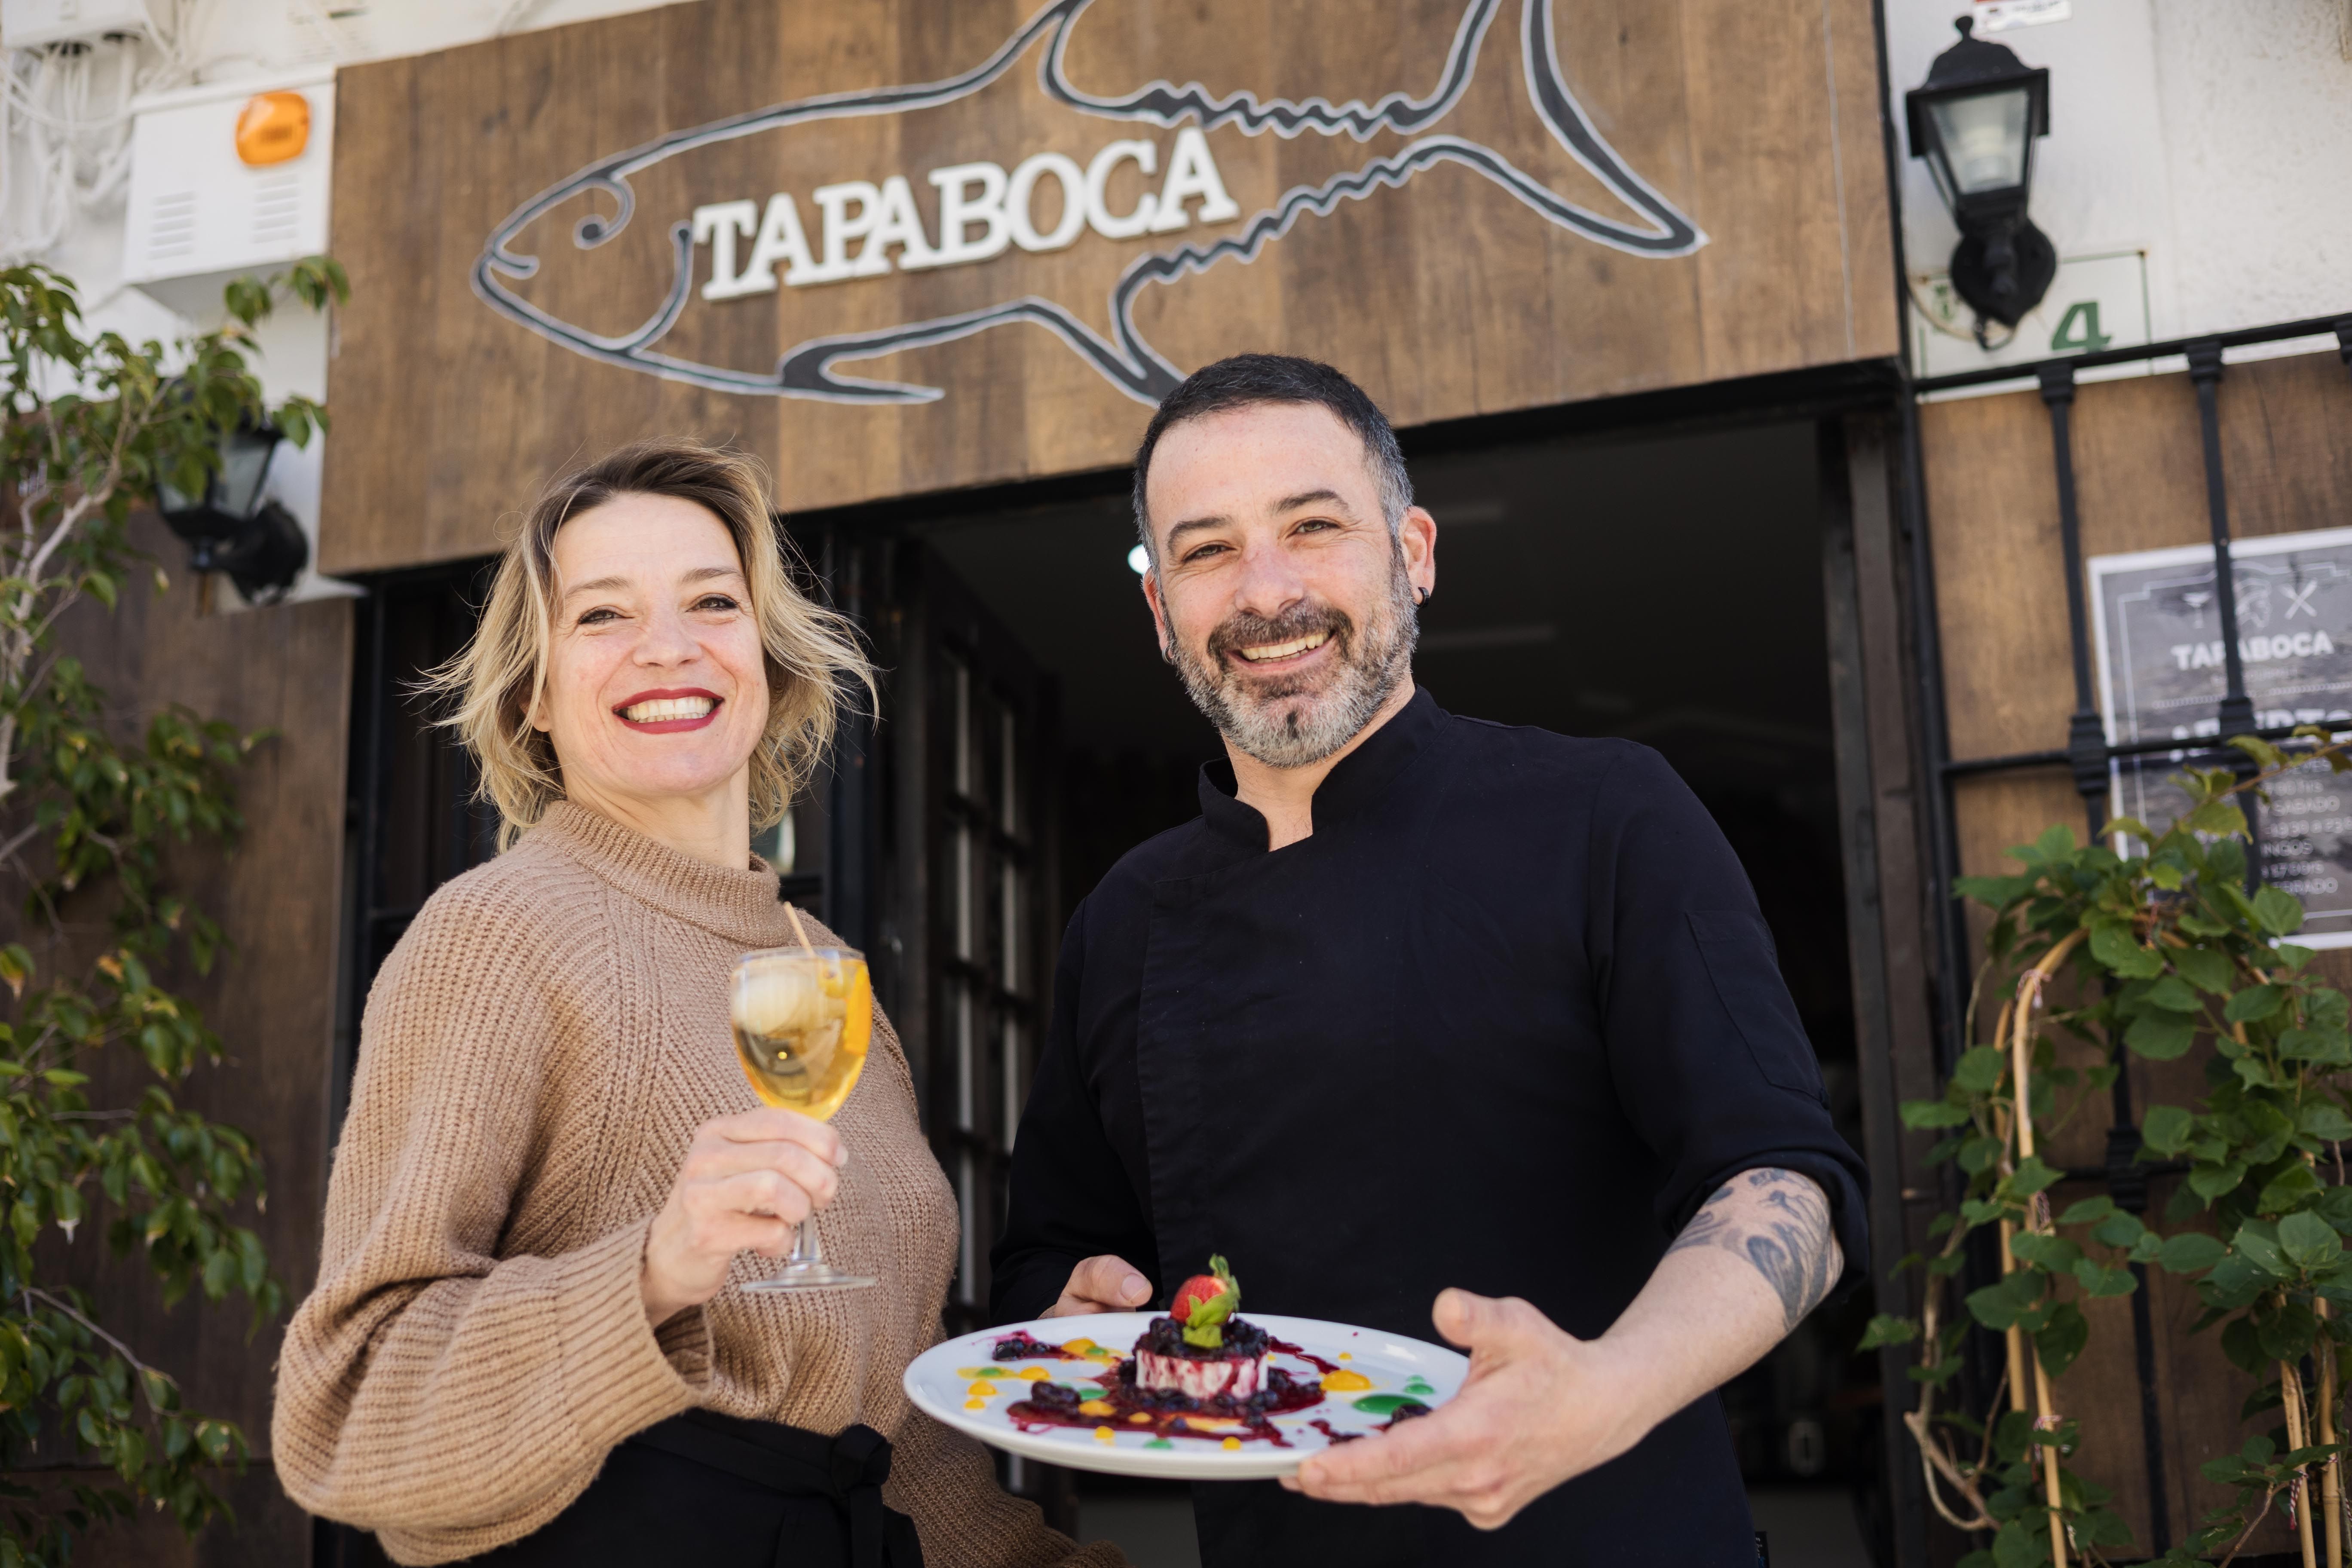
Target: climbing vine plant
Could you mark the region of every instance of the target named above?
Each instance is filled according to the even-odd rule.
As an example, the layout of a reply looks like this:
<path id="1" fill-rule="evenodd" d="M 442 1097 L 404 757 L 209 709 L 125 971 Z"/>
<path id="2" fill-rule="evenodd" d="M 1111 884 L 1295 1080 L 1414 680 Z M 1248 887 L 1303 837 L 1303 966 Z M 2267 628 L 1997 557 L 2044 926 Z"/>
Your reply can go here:
<path id="1" fill-rule="evenodd" d="M 163 483 L 201 495 L 221 437 L 243 421 L 270 419 L 298 443 L 324 425 L 324 411 L 299 399 L 269 409 L 249 365 L 254 326 L 288 293 L 318 309 L 344 294 L 342 269 L 319 258 L 274 280 L 231 284 L 226 327 L 168 344 L 84 331 L 72 283 L 38 265 L 0 269 L 0 873 L 21 900 L 23 942 L 0 945 L 0 1469 L 19 1479 L 0 1481 L 0 1568 L 57 1568 L 89 1528 L 151 1501 L 192 1532 L 226 1509 L 207 1478 L 245 1459 L 247 1438 L 231 1423 L 186 1408 L 173 1378 L 107 1325 L 95 1300 L 58 1278 L 75 1250 L 105 1245 L 142 1260 L 163 1300 L 243 1295 L 256 1327 L 281 1310 L 281 1294 L 246 1215 L 262 1200 L 262 1162 L 248 1136 L 185 1108 L 178 1095 L 190 1073 L 222 1056 L 222 1041 L 169 976 L 208 970 L 226 945 L 222 929 L 176 888 L 169 859 L 175 845 L 232 842 L 239 828 L 235 777 L 256 737 L 174 708 L 131 730 L 112 719 L 105 695 L 56 640 L 61 616 L 82 605 L 110 613 L 122 594 L 165 576 L 131 549 L 126 524 Z M 100 1054 L 136 1058 L 122 1100 L 94 1100 L 89 1069 Z M 29 1466 L 63 1463 L 98 1468 L 109 1480 L 47 1491 Z M 57 955 L 37 967 L 34 946 Z"/>
<path id="2" fill-rule="evenodd" d="M 2118 818 L 2102 837 L 2137 852 L 2080 843 L 2062 826 L 2009 854 L 2023 867 L 2015 876 L 1963 879 L 1958 891 L 1992 909 L 1986 962 L 1968 1013 L 1972 1042 L 1992 1001 L 1990 1031 L 1961 1055 L 1940 1098 L 1903 1106 L 1906 1124 L 1943 1133 L 1930 1157 L 1958 1166 L 1965 1196 L 1930 1226 L 1937 1249 L 1896 1265 L 1924 1274 L 1919 1316 L 1874 1318 L 1863 1344 L 1916 1343 L 1919 1406 L 1906 1415 L 1938 1513 L 1985 1541 L 1961 1568 L 2031 1568 L 2042 1563 L 2104 1562 L 2133 1542 L 2105 1492 L 2072 1468 L 2080 1436 L 2053 1387 L 2089 1342 L 2083 1300 L 2131 1294 L 2137 1264 L 2192 1278 L 2204 1310 L 2193 1326 L 2259 1384 L 2241 1414 L 2264 1429 L 2228 1440 L 2202 1471 L 2233 1496 L 2167 1553 L 2165 1563 L 2229 1562 L 2275 1510 L 2292 1516 L 2305 1564 L 2342 1568 L 2341 1404 L 2352 1297 L 2352 1201 L 2340 1146 L 2352 1136 L 2345 1076 L 2352 1067 L 2347 997 L 2310 973 L 2312 952 L 2285 940 L 2302 922 L 2300 902 L 2278 888 L 2249 889 L 2245 795 L 2292 767 L 2352 771 L 2348 749 L 2315 726 L 2282 747 L 2251 736 L 2230 741 L 2259 770 L 2193 769 L 2177 778 L 2189 798 L 2165 830 Z M 2036 1149 L 2112 1083 L 2126 1055 L 2169 1062 L 2200 1053 L 2205 1092 L 2191 1105 L 2150 1105 L 2142 1116 L 2142 1163 L 2168 1162 L 2183 1175 L 2157 1229 L 2101 1194 L 2055 1209 L 2051 1195 L 2063 1175 Z M 1970 1413 L 1950 1403 L 1971 1334 L 2000 1335 L 2002 1371 L 1988 1410 Z M 1950 1300 L 1972 1254 L 1998 1258 L 1998 1277 Z M 2060 1036 L 2096 1046 L 2100 1064 L 2084 1069 L 2060 1064 Z"/>

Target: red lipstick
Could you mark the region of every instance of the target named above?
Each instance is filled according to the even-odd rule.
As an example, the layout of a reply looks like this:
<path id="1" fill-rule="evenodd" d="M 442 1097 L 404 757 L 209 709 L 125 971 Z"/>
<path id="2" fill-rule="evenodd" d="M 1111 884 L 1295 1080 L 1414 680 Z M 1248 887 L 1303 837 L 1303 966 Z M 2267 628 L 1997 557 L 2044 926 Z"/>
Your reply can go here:
<path id="1" fill-rule="evenodd" d="M 634 731 L 650 734 L 671 733 L 698 730 L 713 723 L 723 703 L 723 699 L 703 688 L 657 689 L 641 691 L 614 705 L 612 710 L 615 718 Z M 711 706 L 698 716 L 635 721 L 626 717 L 626 710 L 643 704 L 693 699 L 706 700 Z"/>

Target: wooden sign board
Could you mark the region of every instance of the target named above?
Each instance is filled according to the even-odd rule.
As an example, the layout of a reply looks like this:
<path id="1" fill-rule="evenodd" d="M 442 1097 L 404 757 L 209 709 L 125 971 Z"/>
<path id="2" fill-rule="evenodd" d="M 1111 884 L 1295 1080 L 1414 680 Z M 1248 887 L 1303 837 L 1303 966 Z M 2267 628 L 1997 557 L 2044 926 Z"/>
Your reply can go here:
<path id="1" fill-rule="evenodd" d="M 333 244 L 354 284 L 332 370 L 321 567 L 354 573 L 485 552 L 545 477 L 623 439 L 667 431 L 735 439 L 767 461 L 791 510 L 1118 465 L 1128 459 L 1154 400 L 1191 368 L 1246 349 L 1307 353 L 1339 364 L 1406 425 L 1895 353 L 1897 335 L 1874 37 L 1869 0 L 867 0 L 824 5 L 705 0 L 347 69 L 339 77 Z"/>

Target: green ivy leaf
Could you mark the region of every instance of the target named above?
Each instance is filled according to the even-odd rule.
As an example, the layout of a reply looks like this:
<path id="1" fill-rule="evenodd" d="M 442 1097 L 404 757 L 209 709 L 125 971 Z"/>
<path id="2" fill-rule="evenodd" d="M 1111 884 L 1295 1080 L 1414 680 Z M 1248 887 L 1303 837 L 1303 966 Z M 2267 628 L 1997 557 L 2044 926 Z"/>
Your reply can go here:
<path id="1" fill-rule="evenodd" d="M 1857 1352 L 1867 1352 L 1886 1346 L 1911 1342 L 1916 1336 L 1919 1326 L 1913 1319 L 1881 1313 L 1872 1318 L 1856 1347 Z"/>
<path id="2" fill-rule="evenodd" d="M 1998 1089 L 2008 1069 L 2008 1054 L 1993 1047 L 1979 1046 L 1965 1051 L 1955 1065 L 1951 1081 L 1975 1094 L 1990 1094 Z"/>
<path id="3" fill-rule="evenodd" d="M 2303 922 L 2305 910 L 2299 900 L 2281 889 L 2266 886 L 2256 890 L 2252 900 L 2254 913 L 2262 927 L 2274 936 L 2284 936 L 2296 931 Z"/>
<path id="4" fill-rule="evenodd" d="M 2352 1120 L 2336 1104 L 2324 1100 L 2312 1100 L 2302 1106 L 2297 1113 L 2296 1123 L 2299 1130 L 2312 1137 L 2332 1142 L 2352 1140 Z"/>
<path id="5" fill-rule="evenodd" d="M 2199 1273 L 2210 1268 L 2221 1260 L 2227 1250 L 2218 1237 L 2201 1232 L 2183 1232 L 2166 1238 L 2157 1259 L 2167 1271 L 2176 1274 Z"/>
<path id="6" fill-rule="evenodd" d="M 1928 1130 L 1966 1125 L 1972 1120 L 1969 1107 L 1944 1100 L 1916 1100 L 1902 1103 L 1899 1113 L 1906 1126 L 1914 1130 Z"/>
<path id="7" fill-rule="evenodd" d="M 2201 1004 L 2194 989 L 2178 975 L 2168 974 L 2154 984 L 2146 994 L 2144 1001 L 2150 1005 L 2175 1013 L 2194 1013 L 2200 1007 Z"/>
<path id="8" fill-rule="evenodd" d="M 2175 1013 L 2147 1012 L 2133 1019 L 2125 1033 L 2125 1044 L 2138 1056 L 2154 1060 L 2175 1060 L 2186 1053 L 2196 1039 L 2196 1026 L 2192 1019 Z"/>
<path id="9" fill-rule="evenodd" d="M 2287 1259 L 2307 1273 L 2315 1273 L 2332 1267 L 2342 1260 L 2343 1248 L 2336 1232 L 2327 1221 L 2315 1213 L 2305 1211 L 2288 1215 L 2278 1222 L 2277 1234 L 2280 1248 Z"/>
<path id="10" fill-rule="evenodd" d="M 2276 1014 L 2284 1003 L 2286 993 L 2282 985 L 2265 984 L 2245 988 L 2231 995 L 2224 1008 L 2224 1018 L 2231 1023 L 2262 1021 Z"/>
<path id="11" fill-rule="evenodd" d="M 2102 1194 L 2074 1203 L 2056 1217 L 2056 1223 L 2062 1226 L 2092 1225 L 2103 1220 L 2117 1212 L 2112 1197 Z"/>
<path id="12" fill-rule="evenodd" d="M 2092 1230 L 2093 1238 L 2102 1245 L 2120 1249 L 2135 1248 L 2148 1233 L 2146 1226 L 2136 1215 L 2119 1211 L 2097 1224 Z"/>
<path id="13" fill-rule="evenodd" d="M 2290 1300 L 2256 1323 L 2256 1337 L 2264 1354 L 2274 1361 L 2295 1362 L 2308 1352 L 2318 1331 L 2318 1321 L 2310 1309 L 2298 1301 Z"/>
<path id="14" fill-rule="evenodd" d="M 2226 953 L 2207 947 L 2168 950 L 2168 960 L 2176 972 L 2200 989 L 2212 994 L 2228 994 L 2235 976 L 2234 966 Z M 2180 923 L 2187 928 L 2189 920 L 2184 918 Z M 2223 934 L 2226 927 L 2210 934 Z"/>
<path id="15" fill-rule="evenodd" d="M 2268 1215 L 2284 1214 L 2297 1207 L 2319 1194 L 2320 1184 L 2310 1168 L 2298 1160 L 2263 1186 L 2256 1201 L 2256 1213 Z"/>
<path id="16" fill-rule="evenodd" d="M 2105 1267 L 2088 1258 L 2082 1258 L 2074 1262 L 2072 1272 L 2086 1294 L 2093 1297 L 2107 1297 L 2127 1295 L 2136 1288 L 2136 1280 L 2128 1268 Z"/>
<path id="17" fill-rule="evenodd" d="M 1991 1548 L 1994 1568 L 2035 1568 L 2051 1561 L 2046 1530 L 2037 1519 L 2031 1523 L 2021 1520 L 2012 1520 L 2001 1525 Z"/>
<path id="18" fill-rule="evenodd" d="M 2342 1066 L 2352 1065 L 2352 1035 L 2339 1028 L 2310 1027 L 2290 1027 L 2281 1033 L 2278 1038 L 2279 1054 L 2284 1059 L 2305 1061 L 2324 1065 Z"/>
<path id="19" fill-rule="evenodd" d="M 2129 978 L 2148 978 L 2161 973 L 2165 966 L 2161 954 L 2142 946 L 2133 938 L 2129 927 L 2122 924 L 2105 924 L 2094 929 L 2089 939 L 2089 945 L 2094 958 L 2117 974 Z"/>
<path id="20" fill-rule="evenodd" d="M 2284 1277 L 2294 1272 L 2279 1244 L 2274 1226 L 2260 1220 L 2247 1220 L 2230 1243 L 2232 1250 L 2261 1270 L 2274 1277 Z"/>
<path id="21" fill-rule="evenodd" d="M 2068 1270 L 2083 1258 L 2082 1248 L 2074 1243 L 2063 1237 L 2029 1231 L 2021 1231 L 2011 1239 L 2011 1252 L 2021 1261 L 2053 1273 Z"/>
<path id="22" fill-rule="evenodd" d="M 2191 832 L 2224 838 L 2241 838 L 2246 832 L 2246 822 L 2242 811 L 2233 804 L 2224 801 L 2212 801 L 2198 806 L 2179 818 L 2176 826 Z"/>
<path id="23" fill-rule="evenodd" d="M 1996 909 L 2003 908 L 2030 892 L 2037 879 L 2029 876 L 1994 877 L 1957 877 L 1952 883 L 1956 896 L 1975 900 Z"/>
<path id="24" fill-rule="evenodd" d="M 2021 1269 L 1992 1284 L 1969 1293 L 1964 1300 L 1972 1316 L 1987 1328 L 2002 1332 L 2040 1304 L 2045 1276 Z"/>
<path id="25" fill-rule="evenodd" d="M 2089 1326 L 2083 1313 L 2071 1303 L 2062 1303 L 2052 1310 L 2048 1322 L 2033 1335 L 2038 1358 L 2051 1377 L 2060 1376 L 2069 1368 L 2087 1343 Z M 2131 1278 L 2127 1272 L 2122 1272 L 2126 1292 L 2130 1289 Z"/>
<path id="26" fill-rule="evenodd" d="M 2141 1137 L 2147 1148 L 2160 1154 L 2177 1155 L 2188 1147 L 2194 1131 L 2193 1117 L 2186 1110 L 2170 1106 L 2152 1106 L 2144 1115 Z"/>
<path id="27" fill-rule="evenodd" d="M 2049 1166 L 2038 1155 L 2029 1157 L 2019 1163 L 2008 1183 L 2011 1191 L 2020 1196 L 2029 1196 L 2045 1190 L 2063 1179 L 2063 1173 Z"/>

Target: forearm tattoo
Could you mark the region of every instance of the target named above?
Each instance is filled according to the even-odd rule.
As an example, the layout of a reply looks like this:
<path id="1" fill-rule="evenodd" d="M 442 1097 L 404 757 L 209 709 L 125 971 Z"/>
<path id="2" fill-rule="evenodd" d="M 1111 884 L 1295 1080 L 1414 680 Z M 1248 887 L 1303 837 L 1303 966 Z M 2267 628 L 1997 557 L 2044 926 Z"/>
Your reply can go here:
<path id="1" fill-rule="evenodd" d="M 1716 1190 L 1672 1244 L 1668 1252 L 1700 1247 L 1717 1247 L 1747 1258 L 1776 1290 L 1784 1308 L 1784 1328 L 1790 1330 L 1825 1297 L 1835 1279 L 1835 1251 L 1825 1194 L 1811 1178 L 1775 1167 L 1745 1172 Z"/>

